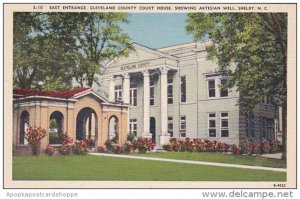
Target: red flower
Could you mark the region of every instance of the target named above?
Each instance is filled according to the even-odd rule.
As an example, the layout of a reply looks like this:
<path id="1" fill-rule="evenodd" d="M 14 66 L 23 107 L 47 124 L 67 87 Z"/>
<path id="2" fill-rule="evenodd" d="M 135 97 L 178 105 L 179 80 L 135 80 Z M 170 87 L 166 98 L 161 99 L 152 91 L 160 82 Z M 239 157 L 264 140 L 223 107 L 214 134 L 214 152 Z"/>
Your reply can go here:
<path id="1" fill-rule="evenodd" d="M 33 145 L 36 144 L 42 140 L 40 139 L 43 139 L 46 135 L 46 130 L 40 127 L 35 127 L 37 126 L 32 127 L 30 124 L 26 131 L 25 135 L 25 139 L 31 144 Z"/>

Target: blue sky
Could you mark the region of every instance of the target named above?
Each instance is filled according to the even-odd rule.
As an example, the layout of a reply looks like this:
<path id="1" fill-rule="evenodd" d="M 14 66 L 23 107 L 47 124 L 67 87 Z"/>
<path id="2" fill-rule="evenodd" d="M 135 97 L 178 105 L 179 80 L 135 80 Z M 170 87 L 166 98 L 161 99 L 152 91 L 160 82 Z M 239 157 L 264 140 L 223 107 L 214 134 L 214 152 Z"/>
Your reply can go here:
<path id="1" fill-rule="evenodd" d="M 132 41 L 146 46 L 152 48 L 157 48 L 169 46 L 179 44 L 191 42 L 193 41 L 192 35 L 188 35 L 185 30 L 185 21 L 188 16 L 184 13 L 173 14 L 171 13 L 129 13 L 128 20 L 129 18 L 129 24 L 123 25 L 121 26 L 124 32 L 130 35 Z"/>

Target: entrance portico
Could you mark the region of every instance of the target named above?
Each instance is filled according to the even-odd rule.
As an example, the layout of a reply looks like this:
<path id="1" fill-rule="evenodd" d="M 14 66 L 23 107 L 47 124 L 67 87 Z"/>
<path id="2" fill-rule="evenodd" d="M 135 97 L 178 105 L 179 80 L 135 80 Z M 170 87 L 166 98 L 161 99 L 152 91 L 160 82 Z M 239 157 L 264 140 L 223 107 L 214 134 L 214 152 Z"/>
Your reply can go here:
<path id="1" fill-rule="evenodd" d="M 122 64 L 118 65 L 119 60 L 114 62 L 110 67 L 109 82 L 109 98 L 110 102 L 115 102 L 116 96 L 116 90 L 115 92 L 116 83 L 115 82 L 117 77 L 122 79 L 122 99 L 123 103 L 128 104 L 130 103 L 130 89 L 131 81 L 138 76 L 143 78 L 142 82 L 143 84 L 141 89 L 143 90 L 141 97 L 143 98 L 141 102 L 142 105 L 140 111 L 141 109 L 143 113 L 141 118 L 142 120 L 142 131 L 140 135 L 147 137 L 152 137 L 151 129 L 150 124 L 150 117 L 152 117 L 150 113 L 150 108 L 158 106 L 160 111 L 158 112 L 160 115 L 157 119 L 156 123 L 160 123 L 159 128 L 155 129 L 161 132 L 156 132 L 156 135 L 160 137 L 158 139 L 160 146 L 169 142 L 168 123 L 168 106 L 167 83 L 168 71 L 178 71 L 177 60 L 175 57 L 162 53 L 154 52 L 147 52 L 150 53 L 159 54 L 159 58 L 155 59 L 148 60 L 144 60 L 137 62 Z M 150 85 L 151 77 L 158 74 L 159 84 L 160 85 L 158 93 L 156 93 L 160 95 L 160 99 L 156 102 L 155 106 L 150 106 Z M 135 45 L 139 50 L 144 47 Z M 147 48 L 146 51 L 150 51 L 152 50 Z"/>

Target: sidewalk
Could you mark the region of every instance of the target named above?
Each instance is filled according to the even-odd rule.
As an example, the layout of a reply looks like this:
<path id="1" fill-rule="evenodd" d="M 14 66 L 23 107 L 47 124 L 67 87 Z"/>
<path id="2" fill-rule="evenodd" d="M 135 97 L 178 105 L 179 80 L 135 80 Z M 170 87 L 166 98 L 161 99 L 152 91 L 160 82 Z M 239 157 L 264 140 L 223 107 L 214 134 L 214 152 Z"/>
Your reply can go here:
<path id="1" fill-rule="evenodd" d="M 264 154 L 260 155 L 261 157 L 270 158 L 277 159 L 281 159 L 282 155 L 282 153 L 276 153 L 274 154 Z"/>
<path id="2" fill-rule="evenodd" d="M 255 166 L 241 165 L 235 164 L 221 163 L 209 162 L 201 161 L 181 160 L 169 159 L 163 158 L 143 157 L 139 156 L 123 155 L 112 154 L 98 153 L 89 153 L 90 155 L 101 156 L 111 157 L 122 158 L 133 159 L 148 160 L 166 162 L 180 163 L 189 164 L 194 164 L 201 165 L 216 166 L 225 167 L 238 168 L 249 169 L 266 170 L 270 171 L 287 172 L 287 169 L 285 168 L 277 168 L 265 167 Z"/>

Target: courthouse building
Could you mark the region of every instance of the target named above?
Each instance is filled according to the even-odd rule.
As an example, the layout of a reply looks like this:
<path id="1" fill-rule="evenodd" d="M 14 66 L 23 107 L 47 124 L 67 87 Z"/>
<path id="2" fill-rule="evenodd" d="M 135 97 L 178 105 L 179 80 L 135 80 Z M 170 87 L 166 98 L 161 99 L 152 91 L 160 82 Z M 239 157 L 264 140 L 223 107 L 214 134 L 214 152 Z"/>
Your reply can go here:
<path id="1" fill-rule="evenodd" d="M 229 144 L 237 144 L 247 141 L 259 142 L 263 140 L 272 140 L 276 139 L 278 131 L 282 130 L 282 124 L 276 119 L 278 114 L 274 106 L 270 97 L 268 97 L 259 105 L 255 109 L 251 114 L 244 115 L 237 104 L 240 94 L 234 88 L 230 91 L 225 89 L 221 89 L 219 85 L 226 82 L 226 78 L 217 72 L 217 65 L 208 58 L 205 43 L 190 43 L 186 44 L 157 49 L 153 49 L 137 44 L 133 44 L 135 50 L 131 52 L 129 56 L 116 59 L 107 64 L 105 88 L 109 95 L 109 102 L 129 104 L 128 128 L 128 132 L 133 133 L 138 136 L 151 136 L 157 144 L 163 144 L 167 143 L 170 137 L 179 138 L 198 138 L 223 141 Z"/>

